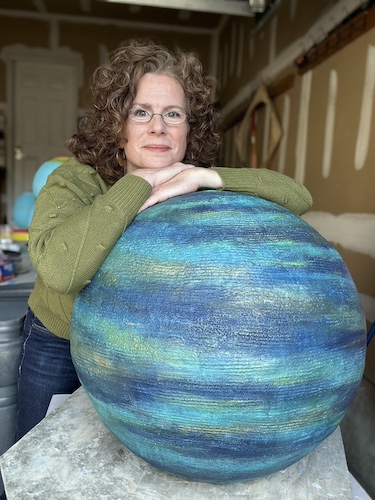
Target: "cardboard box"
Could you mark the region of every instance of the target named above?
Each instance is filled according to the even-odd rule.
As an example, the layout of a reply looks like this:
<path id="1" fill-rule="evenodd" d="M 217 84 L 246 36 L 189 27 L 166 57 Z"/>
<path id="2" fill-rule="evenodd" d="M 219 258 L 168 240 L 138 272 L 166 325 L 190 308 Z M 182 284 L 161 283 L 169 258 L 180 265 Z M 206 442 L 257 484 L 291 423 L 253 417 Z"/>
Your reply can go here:
<path id="1" fill-rule="evenodd" d="M 15 278 L 15 265 L 13 261 L 0 260 L 0 282 L 2 282 L 10 280 Z"/>

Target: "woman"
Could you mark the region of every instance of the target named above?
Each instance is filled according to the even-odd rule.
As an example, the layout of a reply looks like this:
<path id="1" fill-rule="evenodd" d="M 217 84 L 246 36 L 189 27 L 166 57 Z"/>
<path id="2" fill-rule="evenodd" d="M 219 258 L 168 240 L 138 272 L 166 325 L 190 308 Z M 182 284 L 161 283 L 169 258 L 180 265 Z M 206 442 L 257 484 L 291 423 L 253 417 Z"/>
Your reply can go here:
<path id="1" fill-rule="evenodd" d="M 53 394 L 71 393 L 80 385 L 70 357 L 69 342 L 70 319 L 76 295 L 92 278 L 118 239 L 139 212 L 172 197 L 204 189 L 223 189 L 264 197 L 301 215 L 311 207 L 311 196 L 303 186 L 287 177 L 268 170 L 213 168 L 220 141 L 216 130 L 217 119 L 211 79 L 203 75 L 201 63 L 194 55 L 181 53 L 173 54 L 165 48 L 149 42 L 132 41 L 114 52 L 109 63 L 97 68 L 92 81 L 93 109 L 82 122 L 77 133 L 68 141 L 67 146 L 74 156 L 52 173 L 38 197 L 29 235 L 29 253 L 38 275 L 28 303 L 30 307 L 24 324 L 24 343 L 20 360 L 17 435 L 18 440 L 44 417 Z"/>

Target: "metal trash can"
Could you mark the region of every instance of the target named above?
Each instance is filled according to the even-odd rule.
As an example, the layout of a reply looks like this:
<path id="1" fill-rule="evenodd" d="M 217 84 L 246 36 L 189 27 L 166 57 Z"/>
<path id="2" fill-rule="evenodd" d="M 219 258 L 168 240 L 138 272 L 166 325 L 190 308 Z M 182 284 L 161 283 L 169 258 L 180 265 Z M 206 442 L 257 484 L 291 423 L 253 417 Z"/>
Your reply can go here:
<path id="1" fill-rule="evenodd" d="M 24 318 L 27 310 L 27 303 L 31 290 L 28 288 L 20 288 L 15 285 L 7 285 L 0 287 L 0 455 L 13 445 L 15 441 L 15 431 L 17 407 L 17 383 L 19 359 L 22 343 L 22 330 Z M 0 476 L 0 495 L 4 490 L 3 484 Z"/>
<path id="2" fill-rule="evenodd" d="M 2 306 L 0 316 L 0 388 L 12 385 L 17 383 L 17 377 L 19 357 L 22 341 L 22 329 L 25 312 L 14 310 L 14 302 L 11 302 L 5 306 L 3 304 L 3 300 L 0 298 Z M 4 315 L 10 316 L 13 311 L 17 316 L 13 319 L 4 319 Z M 12 305 L 12 311 L 9 310 L 9 305 Z"/>
<path id="3" fill-rule="evenodd" d="M 17 384 L 13 384 L 5 387 L 0 387 L 0 456 L 14 444 L 17 408 Z M 0 474 L 0 495 L 2 495 L 4 491 L 4 487 L 2 479 Z"/>
<path id="4" fill-rule="evenodd" d="M 4 387 L 0 387 L 0 420 L 1 424 L 0 443 L 0 455 L 3 453 L 14 444 L 15 425 L 17 406 L 17 384 Z"/>

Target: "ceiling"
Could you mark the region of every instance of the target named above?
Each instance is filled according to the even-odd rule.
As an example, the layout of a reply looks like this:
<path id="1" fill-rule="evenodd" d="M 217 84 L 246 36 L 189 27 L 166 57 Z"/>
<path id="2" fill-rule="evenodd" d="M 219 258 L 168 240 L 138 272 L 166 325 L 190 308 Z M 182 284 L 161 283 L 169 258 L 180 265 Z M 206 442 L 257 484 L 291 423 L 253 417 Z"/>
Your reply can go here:
<path id="1" fill-rule="evenodd" d="M 67 1 L 57 0 L 0 0 L 0 15 L 8 12 L 10 15 L 35 17 L 48 16 L 79 16 L 104 19 L 114 19 L 118 21 L 169 25 L 210 29 L 216 28 L 221 22 L 223 15 L 231 15 L 249 17 L 254 17 L 265 10 L 267 5 L 272 4 L 274 0 L 130 0 L 71 0 Z"/>

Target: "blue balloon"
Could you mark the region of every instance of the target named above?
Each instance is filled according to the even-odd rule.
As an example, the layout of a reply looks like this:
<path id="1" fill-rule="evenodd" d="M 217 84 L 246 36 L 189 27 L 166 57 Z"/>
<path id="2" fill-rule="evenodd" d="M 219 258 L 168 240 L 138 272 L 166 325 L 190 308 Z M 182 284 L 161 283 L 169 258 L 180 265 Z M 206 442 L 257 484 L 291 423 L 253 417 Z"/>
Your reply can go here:
<path id="1" fill-rule="evenodd" d="M 25 192 L 18 197 L 15 202 L 13 208 L 13 218 L 16 225 L 20 228 L 25 229 L 29 228 L 34 213 L 35 207 L 35 197 L 33 192 Z"/>
<path id="2" fill-rule="evenodd" d="M 37 171 L 34 177 L 33 182 L 32 189 L 35 197 L 37 197 L 39 193 L 45 184 L 49 175 L 59 166 L 69 158 L 65 157 L 55 157 L 42 164 Z"/>

